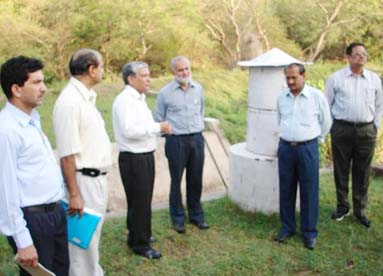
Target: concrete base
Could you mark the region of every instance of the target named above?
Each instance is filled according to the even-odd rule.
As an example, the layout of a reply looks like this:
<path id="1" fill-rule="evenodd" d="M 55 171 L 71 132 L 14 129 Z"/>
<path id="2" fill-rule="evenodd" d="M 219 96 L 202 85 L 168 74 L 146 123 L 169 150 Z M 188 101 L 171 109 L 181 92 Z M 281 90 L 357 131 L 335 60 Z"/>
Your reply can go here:
<path id="1" fill-rule="evenodd" d="M 211 118 L 205 118 L 205 127 L 206 131 L 203 132 L 205 143 L 205 157 L 203 177 L 203 184 L 202 199 L 210 199 L 224 196 L 227 192 L 227 187 L 229 180 L 229 165 L 227 153 L 230 145 L 227 140 L 223 136 L 219 127 L 219 120 Z M 155 163 L 156 171 L 152 205 L 157 208 L 163 208 L 168 206 L 168 200 L 170 188 L 170 178 L 168 166 L 168 162 L 165 156 L 164 150 L 165 138 L 159 138 L 157 150 L 155 152 Z M 118 152 L 116 144 L 113 144 L 113 165 L 107 175 L 109 188 L 108 212 L 119 214 L 126 212 L 127 204 L 124 190 L 120 175 L 118 164 Z M 181 187 L 184 203 L 186 196 L 186 191 L 185 174 L 184 174 Z M 53 150 L 58 163 L 57 150 Z"/>
<path id="2" fill-rule="evenodd" d="M 203 180 L 203 194 L 219 193 L 221 194 L 226 192 L 225 184 L 228 183 L 228 158 L 218 139 L 217 135 L 212 132 L 208 131 L 203 133 L 205 140 L 205 158 Z M 165 155 L 164 150 L 165 139 L 161 137 L 158 141 L 158 147 L 155 153 L 156 172 L 153 196 L 153 205 L 167 206 L 170 187 L 170 177 L 168 167 L 168 162 Z M 113 148 L 113 167 L 110 173 L 108 173 L 109 195 L 108 210 L 111 212 L 116 212 L 126 210 L 127 204 L 118 166 L 118 152 L 117 147 L 114 143 Z M 185 201 L 186 190 L 185 175 L 184 174 L 181 186 L 181 190 Z M 214 151 L 214 156 L 210 153 Z"/>
<path id="3" fill-rule="evenodd" d="M 279 213 L 279 190 L 278 167 L 278 159 L 275 157 L 254 154 L 246 150 L 246 143 L 234 144 L 229 149 L 229 170 L 230 174 L 229 183 L 229 198 L 237 204 L 243 209 L 247 211 L 259 211 L 267 214 L 274 213 Z"/>

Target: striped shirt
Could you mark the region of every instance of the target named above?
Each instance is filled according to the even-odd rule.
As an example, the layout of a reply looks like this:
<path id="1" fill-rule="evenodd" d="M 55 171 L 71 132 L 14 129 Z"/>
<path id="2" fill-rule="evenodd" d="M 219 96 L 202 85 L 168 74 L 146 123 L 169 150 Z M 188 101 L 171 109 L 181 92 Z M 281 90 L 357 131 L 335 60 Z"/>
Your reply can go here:
<path id="1" fill-rule="evenodd" d="M 378 128 L 380 127 L 383 110 L 382 82 L 378 75 L 364 68 L 362 75 L 355 75 L 348 66 L 336 72 L 327 80 L 325 93 L 329 103 L 331 114 L 334 119 L 358 123 L 374 122 L 374 125 Z"/>

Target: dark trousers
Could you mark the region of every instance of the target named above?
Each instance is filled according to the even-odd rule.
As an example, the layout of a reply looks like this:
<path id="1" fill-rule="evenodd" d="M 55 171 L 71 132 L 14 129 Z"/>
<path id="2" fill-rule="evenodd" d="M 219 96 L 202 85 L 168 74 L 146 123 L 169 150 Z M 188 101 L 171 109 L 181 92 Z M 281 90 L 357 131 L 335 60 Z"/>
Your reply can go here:
<path id="1" fill-rule="evenodd" d="M 280 217 L 282 225 L 282 233 L 295 233 L 296 229 L 295 211 L 297 188 L 299 182 L 300 202 L 301 231 L 304 238 L 314 238 L 318 235 L 316 227 L 318 219 L 319 197 L 318 193 L 319 183 L 319 167 L 318 144 L 317 140 L 303 145 L 292 146 L 280 141 L 278 151 L 280 199 Z"/>
<path id="2" fill-rule="evenodd" d="M 32 237 L 32 239 L 38 255 L 38 260 L 43 266 L 52 271 L 58 276 L 67 276 L 69 269 L 69 255 L 68 251 L 67 228 L 66 214 L 60 204 L 55 210 L 48 212 L 32 212 L 24 211 L 24 218 L 27 223 L 27 227 Z M 8 237 L 8 241 L 16 255 L 17 252 L 17 247 L 12 237 Z M 28 276 L 31 274 L 20 268 L 20 276 Z"/>
<path id="3" fill-rule="evenodd" d="M 204 214 L 201 204 L 202 182 L 204 159 L 204 141 L 201 133 L 195 133 L 197 134 L 185 135 L 172 135 L 166 137 L 165 151 L 168 161 L 171 179 L 171 183 L 169 199 L 169 206 L 171 218 L 174 224 L 184 224 L 185 220 L 185 211 L 182 204 L 181 183 L 183 173 L 186 167 L 186 188 L 187 208 L 190 220 L 197 222 L 201 222 L 204 221 Z"/>
<path id="4" fill-rule="evenodd" d="M 136 154 L 127 152 L 121 152 L 119 155 L 119 166 L 121 178 L 123 183 L 128 205 L 127 216 L 127 228 L 129 232 L 128 237 L 128 243 L 134 252 L 141 253 L 150 249 L 151 225 L 151 217 L 152 213 L 151 209 L 155 172 L 155 164 L 153 152 L 147 153 L 140 153 Z"/>
<path id="5" fill-rule="evenodd" d="M 342 212 L 346 212 L 351 208 L 348 199 L 348 187 L 350 168 L 352 172 L 352 188 L 353 210 L 355 216 L 365 215 L 367 205 L 370 167 L 376 143 L 377 130 L 373 123 L 359 126 L 348 125 L 335 120 L 331 130 L 331 139 L 334 170 L 334 176 L 336 188 L 337 202 L 337 209 Z"/>

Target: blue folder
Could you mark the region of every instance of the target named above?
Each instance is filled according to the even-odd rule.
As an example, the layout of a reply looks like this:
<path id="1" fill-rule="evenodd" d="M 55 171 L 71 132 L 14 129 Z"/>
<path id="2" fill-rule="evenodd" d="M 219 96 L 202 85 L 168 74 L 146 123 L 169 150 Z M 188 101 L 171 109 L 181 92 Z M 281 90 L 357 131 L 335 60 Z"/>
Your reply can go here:
<path id="1" fill-rule="evenodd" d="M 78 212 L 76 215 L 72 216 L 67 215 L 67 220 L 68 240 L 71 243 L 84 249 L 87 249 L 95 231 L 100 220 L 102 215 L 90 209 L 85 208 L 82 217 L 80 218 Z M 62 206 L 67 213 L 68 203 L 61 201 Z"/>

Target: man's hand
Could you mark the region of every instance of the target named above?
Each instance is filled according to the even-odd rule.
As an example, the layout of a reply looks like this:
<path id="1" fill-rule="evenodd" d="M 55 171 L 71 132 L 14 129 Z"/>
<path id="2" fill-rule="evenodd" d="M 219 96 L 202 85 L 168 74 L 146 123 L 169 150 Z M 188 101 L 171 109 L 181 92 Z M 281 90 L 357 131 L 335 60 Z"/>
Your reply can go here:
<path id="1" fill-rule="evenodd" d="M 80 195 L 75 195 L 77 196 L 70 196 L 69 199 L 68 213 L 70 216 L 74 216 L 77 212 L 78 213 L 81 218 L 83 213 L 84 208 L 84 204 L 82 199 Z"/>
<path id="2" fill-rule="evenodd" d="M 161 122 L 160 125 L 161 132 L 165 134 L 172 134 L 172 128 L 170 124 L 168 123 L 170 122 L 165 121 L 163 122 Z"/>
<path id="3" fill-rule="evenodd" d="M 33 246 L 35 245 L 30 245 L 30 246 L 23 248 L 18 248 L 17 255 L 18 253 L 18 259 L 21 265 L 28 266 L 37 267 L 38 263 L 38 255 L 35 247 Z"/>

